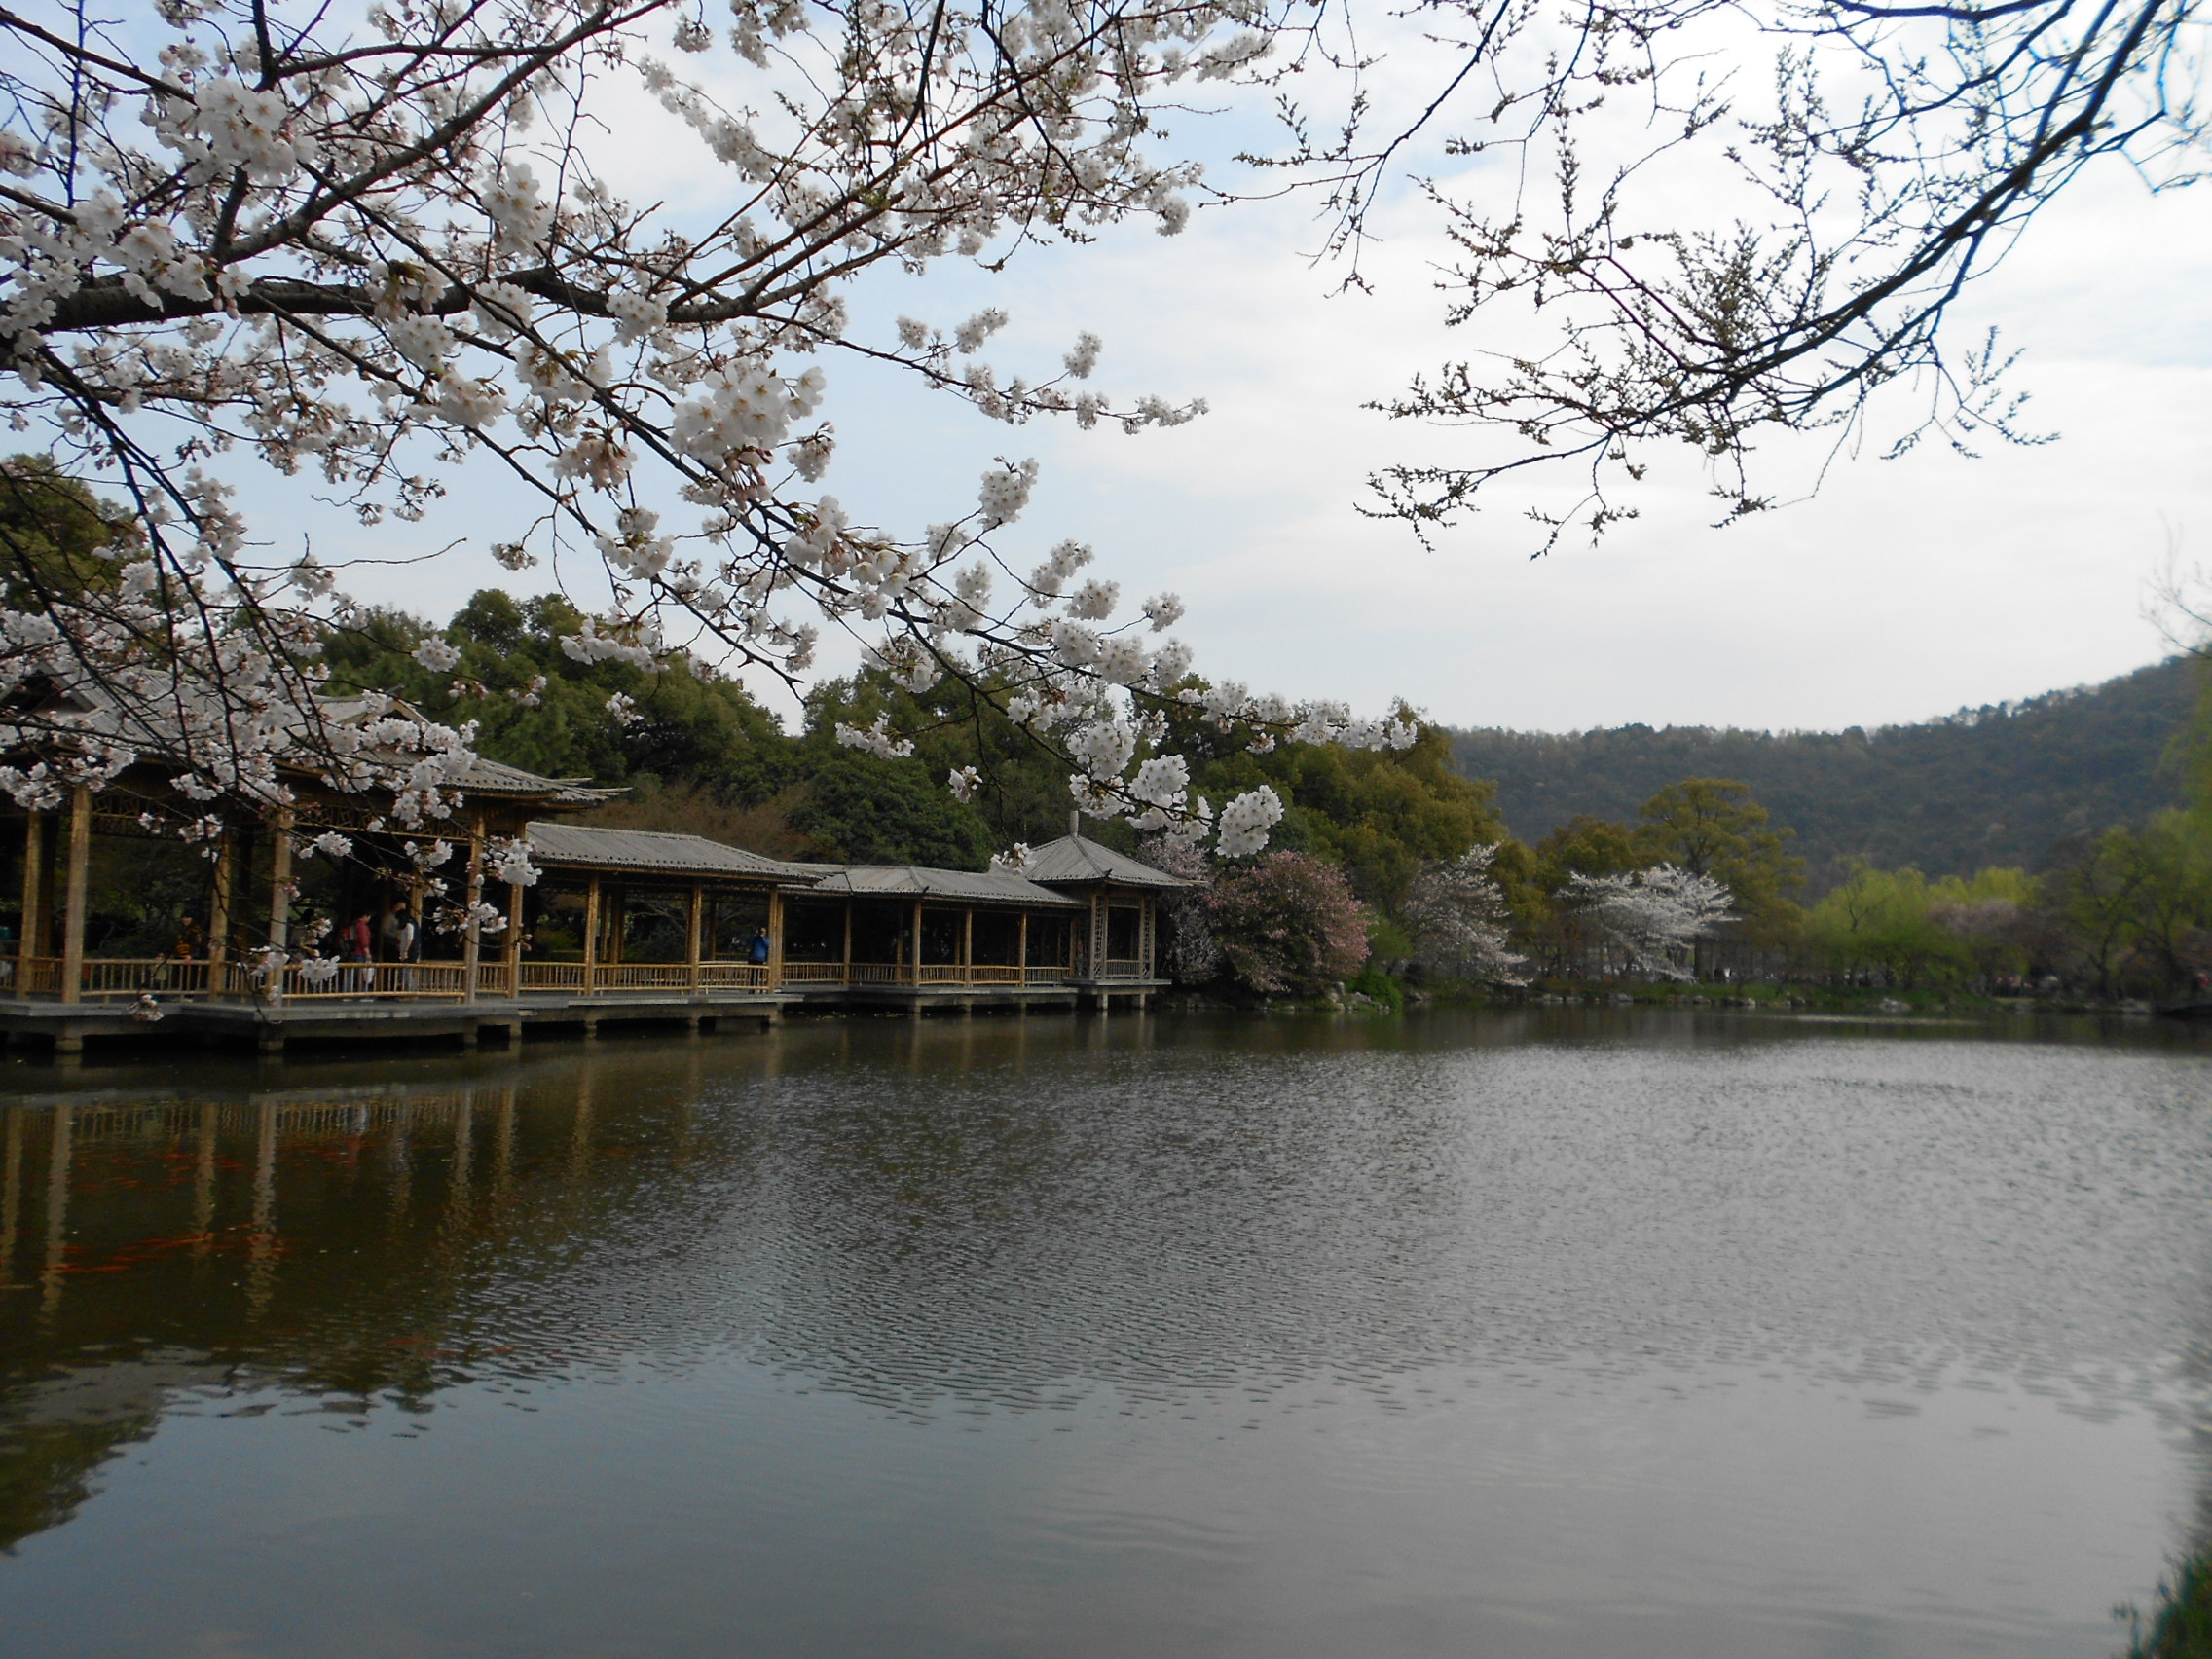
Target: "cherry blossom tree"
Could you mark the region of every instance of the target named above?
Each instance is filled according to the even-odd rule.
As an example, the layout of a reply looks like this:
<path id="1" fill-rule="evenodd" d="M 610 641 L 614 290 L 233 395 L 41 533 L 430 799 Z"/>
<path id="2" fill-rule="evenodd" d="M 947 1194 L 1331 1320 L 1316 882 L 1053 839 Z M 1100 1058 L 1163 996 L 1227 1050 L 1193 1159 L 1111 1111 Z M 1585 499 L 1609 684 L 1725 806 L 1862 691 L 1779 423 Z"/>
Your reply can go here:
<path id="1" fill-rule="evenodd" d="M 402 828 L 449 814 L 473 736 L 373 695 L 336 718 L 320 700 L 319 642 L 359 614 L 331 566 L 261 556 L 230 457 L 316 477 L 367 524 L 419 519 L 464 464 L 507 473 L 539 504 L 490 555 L 511 571 L 576 545 L 604 559 L 615 604 L 563 645 L 579 661 L 701 662 L 804 681 L 826 625 L 858 633 L 872 664 L 910 689 L 966 677 L 1069 759 L 1082 809 L 1250 853 L 1282 809 L 1265 789 L 1214 809 L 1189 793 L 1187 764 L 1160 748 L 1167 709 L 1185 704 L 1248 738 L 1409 745 L 1412 726 L 1193 682 L 1173 594 L 1129 606 L 1076 540 L 1017 572 L 992 540 L 1028 506 L 1037 464 L 1002 460 L 940 522 L 900 532 L 858 525 L 819 482 L 836 445 L 825 405 L 836 357 L 889 364 L 1012 427 L 1045 417 L 1138 431 L 1191 420 L 1202 405 L 1094 389 L 1102 343 L 1080 333 L 1057 363 L 1008 372 L 984 355 L 1004 313 L 856 332 L 843 294 L 874 268 L 920 272 L 947 257 L 999 263 L 1036 242 L 1081 242 L 1124 220 L 1180 230 L 1199 173 L 1153 145 L 1162 110 L 1194 85 L 1250 81 L 1284 26 L 1285 0 L 1051 0 L 961 10 L 947 0 L 733 0 L 719 30 L 673 0 L 378 0 L 363 10 L 281 12 L 264 0 L 165 0 L 116 22 L 72 0 L 0 16 L 0 348 L 11 418 L 67 474 L 120 491 L 142 532 L 102 581 L 63 587 L 18 547 L 0 626 L 1 784 L 29 805 L 159 755 L 190 795 L 281 799 L 280 767 L 309 761 L 341 788 L 388 790 Z M 607 179 L 608 130 L 638 96 L 649 97 L 723 181 L 711 208 L 684 213 L 624 199 Z M 837 734 L 854 747 L 895 756 L 907 740 L 880 724 Z M 429 640 L 420 660 L 442 673 L 452 646 Z"/>
<path id="2" fill-rule="evenodd" d="M 1493 845 L 1475 847 L 1456 860 L 1428 864 L 1417 876 L 1402 909 L 1404 923 L 1416 945 L 1416 960 L 1434 973 L 1502 984 L 1525 984 L 1526 956 L 1509 949 L 1509 913 L 1506 900 L 1491 871 L 1499 847 Z"/>
<path id="3" fill-rule="evenodd" d="M 1678 980 L 1692 977 L 1692 955 L 1697 940 L 1714 936 L 1717 929 L 1736 920 L 1731 893 L 1723 882 L 1663 863 L 1641 870 L 1607 875 L 1573 874 L 1560 893 L 1561 900 L 1592 920 L 1606 937 L 1628 970 Z"/>
<path id="4" fill-rule="evenodd" d="M 1557 11 L 1516 0 L 1414 0 L 1403 25 L 1416 43 L 1386 80 L 1359 59 L 1360 86 L 1337 120 L 1309 105 L 1291 112 L 1295 163 L 1327 179 L 1337 246 L 1353 250 L 1409 161 L 1453 247 L 1439 286 L 1466 345 L 1381 408 L 1467 432 L 1453 460 L 1397 464 L 1376 477 L 1381 510 L 1430 534 L 1504 492 L 1537 521 L 1540 547 L 1635 516 L 1634 488 L 1667 450 L 1700 457 L 1723 524 L 1775 505 L 1778 482 L 1753 468 L 1762 436 L 1824 432 L 1824 452 L 1899 453 L 1931 438 L 1959 448 L 2042 441 L 2007 373 L 2013 359 L 1990 333 L 1956 322 L 1971 283 L 1995 269 L 2046 206 L 2097 171 L 2171 191 L 2201 177 L 2205 153 L 2206 13 L 2191 0 L 1592 0 Z M 1564 489 L 1536 483 L 1567 467 Z"/>

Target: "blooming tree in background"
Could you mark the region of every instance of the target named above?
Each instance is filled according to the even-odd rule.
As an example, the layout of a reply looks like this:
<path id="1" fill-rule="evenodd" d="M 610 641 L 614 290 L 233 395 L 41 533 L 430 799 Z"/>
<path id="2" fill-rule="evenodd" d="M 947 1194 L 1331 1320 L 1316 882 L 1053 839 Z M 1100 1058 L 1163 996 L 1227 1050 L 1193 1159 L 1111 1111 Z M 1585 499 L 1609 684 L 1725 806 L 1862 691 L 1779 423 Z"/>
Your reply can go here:
<path id="1" fill-rule="evenodd" d="M 1630 970 L 1677 979 L 1690 978 L 1695 944 L 1736 919 L 1730 889 L 1716 879 L 1663 863 L 1642 870 L 1604 875 L 1574 874 L 1559 896 L 1598 925 Z"/>
<path id="2" fill-rule="evenodd" d="M 950 675 L 989 683 L 1014 719 L 1068 756 L 1081 808 L 1249 854 L 1282 811 L 1266 789 L 1214 808 L 1191 795 L 1185 760 L 1158 749 L 1177 702 L 1262 747 L 1281 739 L 1406 746 L 1414 727 L 1192 681 L 1174 595 L 1131 607 L 1075 540 L 1016 571 L 991 539 L 1022 515 L 1038 476 L 1033 461 L 1001 461 L 938 523 L 899 533 L 859 525 L 817 484 L 836 447 L 824 408 L 837 353 L 896 366 L 1009 426 L 1047 417 L 1135 431 L 1189 421 L 1202 406 L 1094 389 L 1101 342 L 1086 333 L 1043 370 L 1005 372 L 983 354 L 1003 313 L 865 337 L 850 326 L 841 290 L 877 266 L 916 273 L 948 256 L 1001 262 L 1033 241 L 1083 240 L 1124 219 L 1181 229 L 1198 169 L 1151 146 L 1161 106 L 1198 83 L 1249 81 L 1283 21 L 1269 0 L 1051 0 L 965 11 L 949 4 L 734 0 L 719 25 L 665 0 L 379 0 L 361 12 L 276 8 L 260 0 L 164 0 L 116 21 L 65 1 L 0 17 L 0 346 L 14 428 L 45 444 L 61 471 L 122 492 L 139 527 L 104 580 L 65 585 L 14 546 L 11 590 L 30 597 L 0 612 L 0 747 L 37 758 L 0 775 L 18 803 L 51 805 L 64 786 L 105 783 L 142 754 L 173 761 L 187 794 L 281 799 L 278 765 L 311 761 L 341 788 L 389 790 L 391 822 L 410 828 L 450 813 L 473 737 L 374 695 L 335 719 L 317 704 L 319 641 L 358 615 L 330 566 L 264 561 L 218 457 L 242 452 L 284 473 L 311 472 L 367 524 L 419 518 L 463 463 L 503 471 L 535 493 L 538 515 L 490 551 L 510 571 L 580 545 L 605 560 L 615 604 L 562 645 L 578 661 L 723 663 L 803 682 L 825 625 L 858 632 L 874 667 L 915 691 Z M 642 93 L 721 178 L 711 207 L 687 214 L 622 199 L 604 177 L 595 147 Z M 880 723 L 837 736 L 876 755 L 904 754 L 908 741 Z M 431 639 L 418 659 L 443 673 L 455 647 Z"/>
<path id="3" fill-rule="evenodd" d="M 1305 853 L 1280 851 L 1217 880 L 1206 897 L 1207 919 L 1224 959 L 1241 982 L 1262 993 L 1314 993 L 1355 976 L 1369 954 L 1366 933 L 1367 916 L 1340 870 Z"/>
<path id="4" fill-rule="evenodd" d="M 1526 983 L 1526 957 L 1508 948 L 1510 919 L 1505 899 L 1491 871 L 1498 847 L 1494 844 L 1475 847 L 1457 860 L 1428 864 L 1416 878 L 1403 908 L 1404 923 L 1416 945 L 1416 960 L 1427 969 L 1444 975 L 1503 984 Z"/>

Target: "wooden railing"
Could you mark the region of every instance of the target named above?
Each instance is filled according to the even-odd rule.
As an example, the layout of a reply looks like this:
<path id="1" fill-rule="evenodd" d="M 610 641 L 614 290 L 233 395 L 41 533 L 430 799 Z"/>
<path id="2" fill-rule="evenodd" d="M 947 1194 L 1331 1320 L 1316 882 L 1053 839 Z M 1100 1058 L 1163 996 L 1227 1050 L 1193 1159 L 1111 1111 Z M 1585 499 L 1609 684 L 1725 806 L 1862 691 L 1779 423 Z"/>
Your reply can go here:
<path id="1" fill-rule="evenodd" d="M 12 959 L 8 984 L 4 988 L 7 995 L 50 995 L 58 994 L 62 965 L 59 958 Z"/>
<path id="2" fill-rule="evenodd" d="M 459 1001 L 466 996 L 465 969 L 461 963 L 421 963 L 339 964 L 334 971 L 313 969 L 301 964 L 288 964 L 281 972 L 281 999 L 322 1001 L 364 998 Z M 250 960 L 226 964 L 226 994 L 271 1000 L 276 993 L 270 969 Z"/>
<path id="3" fill-rule="evenodd" d="M 163 958 L 128 959 L 86 959 L 80 967 L 79 996 L 89 999 L 134 998 L 149 992 L 158 995 L 205 995 L 209 980 L 209 963 Z M 0 994 L 60 995 L 64 964 L 59 958 L 33 958 L 25 965 L 15 958 L 0 959 Z"/>
<path id="4" fill-rule="evenodd" d="M 467 1000 L 467 968 L 459 962 L 285 965 L 273 985 L 271 969 L 251 955 L 224 963 L 218 976 L 208 963 L 161 959 L 86 959 L 78 992 L 86 1000 L 210 995 L 265 1001 L 366 999 Z M 890 963 L 785 962 L 779 978 L 770 965 L 740 962 L 585 964 L 578 962 L 524 962 L 515 970 L 503 961 L 479 962 L 474 985 L 478 998 L 770 991 L 779 986 L 914 985 L 913 966 Z M 1063 965 L 924 964 L 919 983 L 932 987 L 1051 986 L 1067 979 Z M 0 995 L 58 996 L 63 964 L 58 958 L 0 958 Z M 1139 964 L 1108 961 L 1106 977 L 1139 977 Z"/>
<path id="5" fill-rule="evenodd" d="M 88 959 L 82 964 L 81 994 L 88 997 L 135 996 L 144 992 L 183 995 L 206 994 L 210 966 L 207 962 L 160 959 Z M 55 983 L 60 983 L 57 963 Z"/>
<path id="6" fill-rule="evenodd" d="M 919 974 L 919 984 L 932 987 L 1047 986 L 1060 984 L 1068 976 L 1062 965 L 954 964 L 922 964 Z M 785 962 L 782 981 L 788 985 L 915 985 L 915 969 L 906 964 Z"/>
<path id="7" fill-rule="evenodd" d="M 526 963 L 520 966 L 521 994 L 553 992 L 583 993 L 587 990 L 587 969 L 583 963 Z"/>
<path id="8" fill-rule="evenodd" d="M 699 966 L 699 983 L 701 989 L 746 989 L 766 990 L 771 987 L 771 970 L 769 965 L 732 962 L 706 962 Z"/>

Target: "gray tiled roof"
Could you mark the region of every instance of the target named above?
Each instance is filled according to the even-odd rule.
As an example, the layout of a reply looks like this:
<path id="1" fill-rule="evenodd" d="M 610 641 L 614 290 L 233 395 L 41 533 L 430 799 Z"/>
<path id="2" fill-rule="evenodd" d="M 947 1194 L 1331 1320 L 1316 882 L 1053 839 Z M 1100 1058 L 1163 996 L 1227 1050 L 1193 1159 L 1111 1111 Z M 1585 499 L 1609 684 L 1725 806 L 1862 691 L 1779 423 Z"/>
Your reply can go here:
<path id="1" fill-rule="evenodd" d="M 693 834 L 532 822 L 527 832 L 538 862 L 549 865 L 621 868 L 703 877 L 743 878 L 785 882 L 808 880 L 835 866 L 788 863 Z"/>
<path id="2" fill-rule="evenodd" d="M 917 898 L 1046 907 L 1074 907 L 1077 902 L 1039 886 L 1022 876 L 1005 872 L 978 873 L 907 866 L 848 866 L 823 877 L 811 891 L 822 895 Z"/>
<path id="3" fill-rule="evenodd" d="M 580 806 L 602 802 L 622 793 L 620 790 L 591 786 L 588 780 L 546 778 L 477 756 L 457 784 L 464 794 L 543 796 L 551 803 Z"/>
<path id="4" fill-rule="evenodd" d="M 1079 836 L 1067 836 L 1031 849 L 1023 872 L 1031 881 L 1049 884 L 1111 882 L 1139 887 L 1169 889 L 1189 886 L 1189 882 L 1140 863 L 1134 859 Z"/>

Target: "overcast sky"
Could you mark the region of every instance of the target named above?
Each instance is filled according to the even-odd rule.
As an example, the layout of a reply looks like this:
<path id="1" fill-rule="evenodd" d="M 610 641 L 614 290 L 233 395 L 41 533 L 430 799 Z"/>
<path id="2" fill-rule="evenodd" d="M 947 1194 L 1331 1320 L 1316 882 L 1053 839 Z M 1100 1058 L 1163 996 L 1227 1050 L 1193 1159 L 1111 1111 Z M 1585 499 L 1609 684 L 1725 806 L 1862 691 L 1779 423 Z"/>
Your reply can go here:
<path id="1" fill-rule="evenodd" d="M 1372 293 L 1336 294 L 1336 273 L 1303 257 L 1318 236 L 1307 202 L 1251 203 L 1201 214 L 1174 240 L 1131 224 L 1088 248 L 1027 250 L 997 277 L 947 263 L 923 279 L 882 276 L 853 295 L 857 330 L 883 332 L 902 312 L 948 326 L 986 303 L 1014 317 L 988 355 L 1005 373 L 1049 374 L 1080 328 L 1107 341 L 1096 384 L 1117 393 L 1207 398 L 1212 412 L 1185 427 L 1140 435 L 1040 424 L 1012 429 L 853 362 L 828 359 L 840 457 L 824 483 L 860 519 L 908 535 L 971 506 L 977 473 L 996 456 L 1039 458 L 1045 470 L 1031 509 L 1005 543 L 1018 563 L 1069 535 L 1090 543 L 1130 601 L 1166 587 L 1184 594 L 1200 672 L 1378 711 L 1398 696 L 1446 722 L 1560 730 L 1641 721 L 1817 729 L 1905 720 L 2108 678 L 2166 653 L 2145 611 L 2147 582 L 2170 555 L 2212 562 L 2212 232 L 2201 192 L 2156 198 L 2117 167 L 2051 211 L 1957 316 L 1962 340 L 1992 323 L 2024 354 L 2015 376 L 2051 446 L 1962 459 L 1944 448 L 1838 465 L 1815 498 L 1718 532 L 1694 468 L 1640 498 L 1643 515 L 1595 550 L 1573 543 L 1531 563 L 1530 529 L 1504 503 L 1425 552 L 1403 526 L 1361 516 L 1367 474 L 1398 458 L 1456 454 L 1461 436 L 1408 428 L 1362 409 L 1454 350 L 1430 275 L 1440 249 L 1431 216 L 1400 202 L 1367 263 Z M 464 556 L 355 577 L 354 589 L 442 618 L 476 585 L 550 586 L 501 574 L 482 554 L 524 504 L 475 467 L 427 524 L 360 533 L 298 486 L 253 485 L 263 524 L 283 539 L 312 535 L 320 553 L 393 556 L 470 538 Z M 710 177 L 673 174 L 648 111 L 604 162 L 663 197 L 715 188 Z M 1774 452 L 1786 477 L 1810 471 L 1811 448 Z M 578 567 L 560 572 L 580 600 L 605 590 Z"/>

